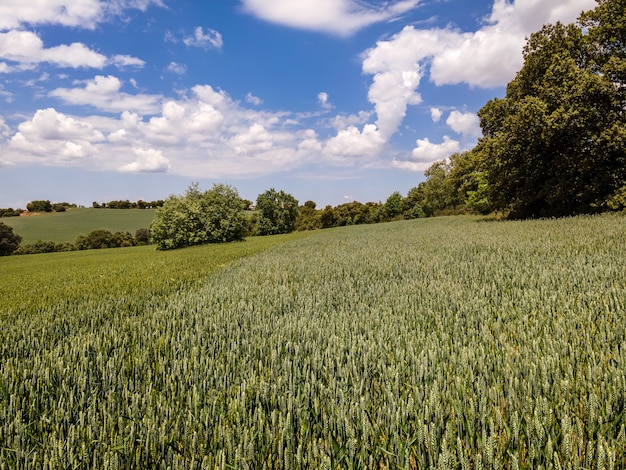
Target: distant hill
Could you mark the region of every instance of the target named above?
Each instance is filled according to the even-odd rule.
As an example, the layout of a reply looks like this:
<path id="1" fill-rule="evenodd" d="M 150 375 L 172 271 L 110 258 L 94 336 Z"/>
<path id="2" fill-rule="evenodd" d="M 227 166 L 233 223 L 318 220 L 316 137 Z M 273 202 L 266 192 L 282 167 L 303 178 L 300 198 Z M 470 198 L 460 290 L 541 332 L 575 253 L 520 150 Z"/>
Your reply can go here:
<path id="1" fill-rule="evenodd" d="M 130 232 L 133 236 L 138 228 L 149 228 L 155 214 L 155 209 L 106 209 L 80 208 L 58 213 L 36 213 L 31 215 L 16 217 L 1 217 L 0 221 L 12 227 L 16 233 L 23 237 L 22 244 L 30 244 L 40 241 L 67 242 L 74 242 L 77 236 L 81 234 L 87 234 L 93 230 L 102 229 L 114 232 Z"/>

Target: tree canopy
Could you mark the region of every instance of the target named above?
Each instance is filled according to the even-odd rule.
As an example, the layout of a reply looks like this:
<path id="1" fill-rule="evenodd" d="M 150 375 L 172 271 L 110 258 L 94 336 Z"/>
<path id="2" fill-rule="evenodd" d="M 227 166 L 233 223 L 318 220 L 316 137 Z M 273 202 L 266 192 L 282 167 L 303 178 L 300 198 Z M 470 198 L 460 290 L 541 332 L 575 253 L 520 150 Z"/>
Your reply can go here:
<path id="1" fill-rule="evenodd" d="M 416 188 L 412 196 L 421 206 L 427 215 L 464 203 L 467 208 L 482 213 L 500 211 L 513 218 L 562 216 L 624 208 L 626 201 L 626 0 L 598 0 L 598 8 L 582 14 L 576 24 L 549 24 L 530 36 L 524 49 L 524 65 L 507 87 L 505 97 L 491 100 L 478 112 L 483 135 L 474 149 L 450 157 L 447 161 L 435 162 L 426 172 L 427 180 Z"/>
<path id="2" fill-rule="evenodd" d="M 156 210 L 155 218 L 150 228 L 151 238 L 159 250 L 165 250 L 209 243 L 227 242 L 240 240 L 244 237 L 246 226 L 246 218 L 243 212 L 243 204 L 236 189 L 230 186 L 222 184 L 216 184 L 209 190 L 205 192 L 200 192 L 198 184 L 192 184 L 187 190 L 184 196 L 170 196 L 161 207 Z"/>
<path id="3" fill-rule="evenodd" d="M 276 191 L 273 187 L 258 196 L 256 203 L 256 209 L 261 212 L 257 230 L 259 235 L 268 235 L 289 233 L 294 231 L 299 211 L 298 202 L 293 196 L 282 191 Z"/>
<path id="4" fill-rule="evenodd" d="M 22 237 L 14 233 L 12 227 L 0 222 L 0 256 L 5 256 L 10 255 L 18 248 L 21 241 Z"/>

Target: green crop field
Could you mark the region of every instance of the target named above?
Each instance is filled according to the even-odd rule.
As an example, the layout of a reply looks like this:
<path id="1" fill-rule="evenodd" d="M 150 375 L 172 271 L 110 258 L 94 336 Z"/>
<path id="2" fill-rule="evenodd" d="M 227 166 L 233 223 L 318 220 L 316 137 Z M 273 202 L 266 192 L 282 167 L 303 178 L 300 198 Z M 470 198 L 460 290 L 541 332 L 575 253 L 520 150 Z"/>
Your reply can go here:
<path id="1" fill-rule="evenodd" d="M 449 217 L 336 229 L 165 252 L 145 247 L 0 258 L 0 468 L 129 468 L 522 469 L 626 469 L 626 217 L 607 215 L 554 220 L 497 222 L 471 217 Z"/>
<path id="2" fill-rule="evenodd" d="M 106 209 L 80 208 L 58 213 L 45 213 L 24 217 L 6 217 L 0 218 L 0 222 L 13 227 L 15 233 L 23 237 L 22 244 L 32 244 L 38 241 L 67 242 L 74 242 L 77 236 L 81 234 L 85 235 L 94 230 L 102 229 L 114 232 L 128 232 L 134 235 L 137 229 L 149 227 L 154 217 L 155 210 L 151 209 Z"/>

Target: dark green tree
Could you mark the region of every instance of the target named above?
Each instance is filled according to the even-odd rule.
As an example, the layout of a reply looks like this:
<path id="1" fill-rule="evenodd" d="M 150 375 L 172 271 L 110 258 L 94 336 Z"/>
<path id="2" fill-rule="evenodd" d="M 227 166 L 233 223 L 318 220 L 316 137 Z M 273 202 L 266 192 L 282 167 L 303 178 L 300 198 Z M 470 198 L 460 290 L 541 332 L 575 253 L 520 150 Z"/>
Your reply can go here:
<path id="1" fill-rule="evenodd" d="M 14 233 L 12 227 L 0 222 L 0 256 L 6 256 L 10 255 L 18 248 L 21 241 L 22 237 Z"/>
<path id="2" fill-rule="evenodd" d="M 515 218 L 559 216 L 598 211 L 606 205 L 606 201 L 626 184 L 626 132 L 624 116 L 623 85 L 613 80 L 608 74 L 598 73 L 599 63 L 609 64 L 612 60 L 605 57 L 609 48 L 593 42 L 597 35 L 592 27 L 587 37 L 580 25 L 566 25 L 558 24 L 545 26 L 530 37 L 524 50 L 524 66 L 508 86 L 505 98 L 489 101 L 479 113 L 484 136 L 476 147 L 484 159 L 478 181 L 481 191 L 472 194 L 480 201 L 488 201 L 493 209 L 505 211 Z M 604 6 L 620 2 L 603 1 Z M 603 24 L 601 18 L 595 26 Z"/>
<path id="3" fill-rule="evenodd" d="M 256 203 L 256 209 L 261 212 L 258 224 L 258 234 L 263 235 L 282 234 L 294 231 L 299 211 L 298 201 L 293 196 L 282 191 L 276 191 L 273 187 L 258 196 Z"/>
<path id="4" fill-rule="evenodd" d="M 159 250 L 172 249 L 208 243 L 229 242 L 243 239 L 247 225 L 247 220 L 243 212 L 242 201 L 236 189 L 228 185 L 216 184 L 211 190 L 201 193 L 198 184 L 194 183 L 188 189 L 184 196 L 170 196 L 161 207 L 157 209 L 154 220 L 150 228 L 151 238 Z"/>
<path id="5" fill-rule="evenodd" d="M 384 204 L 383 209 L 384 219 L 389 221 L 399 217 L 403 214 L 403 198 L 400 192 L 396 191 L 389 196 Z"/>
<path id="6" fill-rule="evenodd" d="M 51 202 L 48 200 L 35 200 L 28 203 L 26 207 L 29 212 L 51 212 L 53 209 Z"/>

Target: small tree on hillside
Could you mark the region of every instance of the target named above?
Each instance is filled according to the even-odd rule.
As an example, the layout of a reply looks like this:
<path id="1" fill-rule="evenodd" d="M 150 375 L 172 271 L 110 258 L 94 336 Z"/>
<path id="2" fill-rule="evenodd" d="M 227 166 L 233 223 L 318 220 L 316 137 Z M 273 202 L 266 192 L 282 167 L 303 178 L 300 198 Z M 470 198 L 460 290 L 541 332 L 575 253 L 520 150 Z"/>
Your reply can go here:
<path id="1" fill-rule="evenodd" d="M 298 201 L 293 196 L 282 191 L 276 191 L 273 187 L 258 196 L 256 207 L 261 213 L 258 228 L 259 235 L 266 235 L 290 233 L 294 230 L 299 211 Z"/>
<path id="2" fill-rule="evenodd" d="M 161 207 L 157 209 L 155 217 L 150 229 L 152 241 L 157 245 L 157 249 L 164 250 L 203 244 L 235 241 L 243 239 L 245 232 L 247 220 L 243 212 L 242 201 L 236 189 L 230 186 L 222 184 L 215 184 L 211 190 L 202 193 L 199 189 L 198 183 L 194 183 L 188 189 L 184 196 L 170 196 Z"/>
<path id="3" fill-rule="evenodd" d="M 0 223 L 0 256 L 4 256 L 11 255 L 18 247 L 23 237 L 13 233 L 13 228 L 1 222 Z"/>

